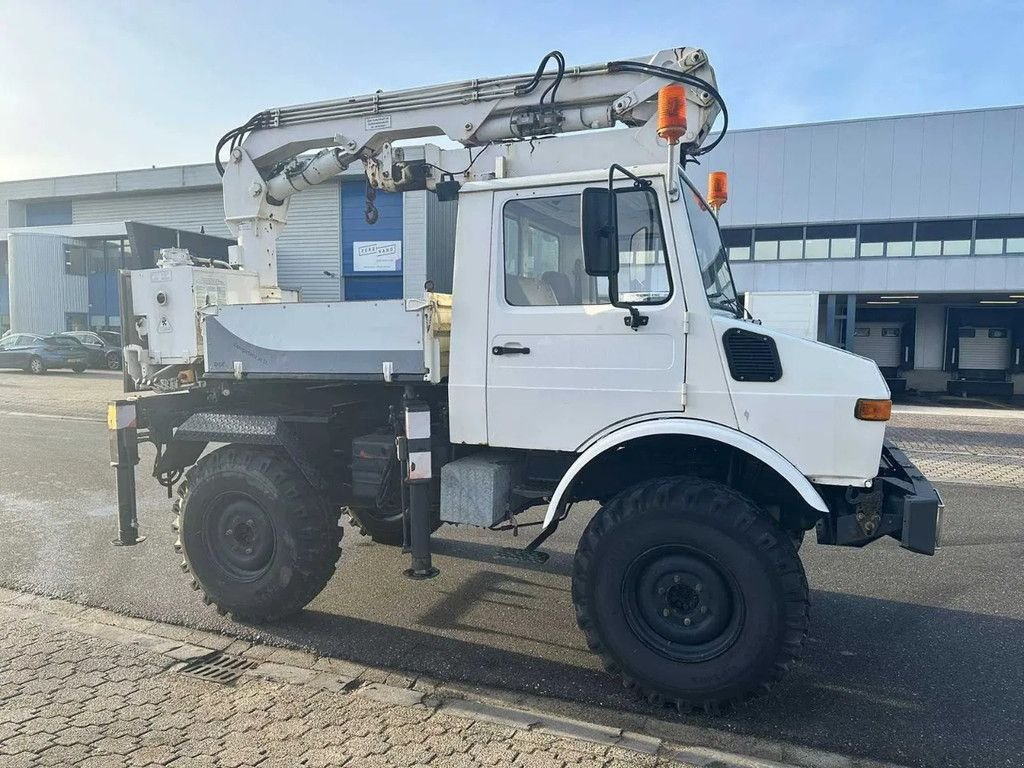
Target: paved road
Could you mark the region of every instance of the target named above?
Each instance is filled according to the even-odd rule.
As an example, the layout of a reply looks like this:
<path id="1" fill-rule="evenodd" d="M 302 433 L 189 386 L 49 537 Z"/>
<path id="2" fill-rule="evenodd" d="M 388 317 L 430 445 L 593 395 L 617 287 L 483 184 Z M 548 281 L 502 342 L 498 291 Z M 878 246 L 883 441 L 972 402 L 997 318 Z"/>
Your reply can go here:
<path id="1" fill-rule="evenodd" d="M 150 539 L 132 550 L 110 548 L 115 513 L 103 423 L 43 417 L 40 412 L 83 418 L 117 388 L 116 379 L 100 373 L 89 379 L 56 373 L 42 380 L 0 372 L 0 523 L 4 528 L 0 584 L 51 593 L 135 615 L 305 647 L 361 663 L 399 668 L 475 687 L 494 686 L 514 697 L 536 694 L 562 699 L 566 711 L 597 706 L 612 725 L 620 711 L 667 719 L 674 717 L 636 700 L 600 671 L 573 622 L 568 581 L 575 542 L 586 521 L 586 511 L 574 516 L 551 541 L 552 558 L 544 568 L 514 568 L 491 560 L 487 533 L 442 529 L 436 545 L 442 577 L 428 583 L 411 583 L 400 577 L 406 561 L 397 550 L 375 545 L 347 530 L 339 574 L 305 614 L 287 625 L 253 628 L 232 625 L 204 606 L 188 588 L 172 553 L 167 500 L 158 486 L 140 481 L 142 524 Z M 731 749 L 746 735 L 917 766 L 1024 766 L 1024 666 L 1019 661 L 1024 642 L 1024 568 L 1024 518 L 1020 515 L 1021 487 L 939 483 L 948 505 L 946 547 L 935 559 L 912 555 L 887 540 L 860 551 L 807 545 L 803 556 L 813 591 L 812 630 L 804 662 L 771 694 L 721 718 L 687 716 L 695 741 Z M 919 428 L 943 434 L 933 438 L 955 448 L 960 416 L 898 413 L 894 431 Z M 1023 440 L 1007 418 L 987 419 L 990 446 L 1005 440 L 1019 449 Z"/>
<path id="2" fill-rule="evenodd" d="M 193 631 L 183 638 L 179 627 L 144 622 L 41 597 L 23 606 L 23 594 L 0 590 L 0 763 L 6 768 L 155 768 L 171 765 L 187 768 L 270 768 L 355 766 L 359 768 L 409 766 L 479 768 L 498 765 L 529 768 L 695 768 L 702 752 L 646 735 L 455 698 L 434 684 L 417 681 L 415 688 L 376 682 L 379 671 L 324 661 L 313 656 L 267 648 Z M 232 686 L 213 681 L 191 668 L 223 651 L 242 668 Z M 727 755 L 718 755 L 718 765 L 738 765 Z"/>

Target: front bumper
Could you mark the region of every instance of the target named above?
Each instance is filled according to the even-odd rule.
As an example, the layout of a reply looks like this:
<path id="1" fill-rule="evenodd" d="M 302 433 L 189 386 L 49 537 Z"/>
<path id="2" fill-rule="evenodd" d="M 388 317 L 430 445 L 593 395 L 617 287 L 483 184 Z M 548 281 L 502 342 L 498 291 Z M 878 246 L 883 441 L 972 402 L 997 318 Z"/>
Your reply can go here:
<path id="1" fill-rule="evenodd" d="M 939 549 L 944 505 L 940 494 L 903 452 L 887 440 L 882 451 L 878 475 L 869 489 L 847 488 L 844 493 L 832 495 L 829 505 L 831 514 L 817 525 L 819 543 L 849 546 L 862 546 L 885 536 L 897 539 L 902 547 L 917 553 L 932 555 Z"/>
<path id="2" fill-rule="evenodd" d="M 944 504 L 940 494 L 931 482 L 927 480 L 903 452 L 887 441 L 883 448 L 879 479 L 883 494 L 883 514 L 899 516 L 902 524 L 897 537 L 903 547 L 914 552 L 931 555 L 935 553 L 940 545 Z"/>

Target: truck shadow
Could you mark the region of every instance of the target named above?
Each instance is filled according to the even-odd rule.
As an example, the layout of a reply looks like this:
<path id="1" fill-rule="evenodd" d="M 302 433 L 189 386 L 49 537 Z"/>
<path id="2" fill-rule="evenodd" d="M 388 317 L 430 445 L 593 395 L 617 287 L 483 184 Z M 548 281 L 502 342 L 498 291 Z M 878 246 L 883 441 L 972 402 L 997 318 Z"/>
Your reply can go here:
<path id="1" fill-rule="evenodd" d="M 623 689 L 619 681 L 600 671 L 598 659 L 552 643 L 547 659 L 457 639 L 439 632 L 459 629 L 450 617 L 427 611 L 414 630 L 310 610 L 288 626 L 260 627 L 262 635 L 358 663 L 396 668 L 411 675 L 428 675 L 456 685 L 496 687 L 517 694 L 540 695 L 562 700 L 572 713 L 621 725 L 620 711 L 694 727 L 688 737 L 699 741 L 703 728 L 709 745 L 726 746 L 747 735 L 914 766 L 973 766 L 1020 765 L 1024 749 L 1024 733 L 1019 727 L 1024 718 L 1024 621 L 831 592 L 813 594 L 815 621 L 804 659 L 770 694 L 742 705 L 729 715 L 678 714 L 651 706 Z M 484 572 L 474 581 L 472 600 L 496 598 L 502 603 L 516 603 L 519 587 L 508 575 Z M 518 580 L 537 588 L 526 576 Z"/>

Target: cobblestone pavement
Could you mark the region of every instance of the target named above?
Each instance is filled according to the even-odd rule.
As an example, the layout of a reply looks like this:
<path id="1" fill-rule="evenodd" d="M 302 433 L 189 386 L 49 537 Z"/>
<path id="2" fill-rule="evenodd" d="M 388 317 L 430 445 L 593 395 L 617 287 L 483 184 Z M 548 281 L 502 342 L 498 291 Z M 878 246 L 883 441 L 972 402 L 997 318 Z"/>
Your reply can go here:
<path id="1" fill-rule="evenodd" d="M 1024 487 L 1024 415 L 1019 411 L 1009 411 L 934 408 L 926 409 L 896 409 L 887 435 L 907 452 L 926 476 L 935 480 Z"/>
<path id="2" fill-rule="evenodd" d="M 75 766 L 82 768 L 120 768 L 130 766 L 215 766 L 225 768 L 288 766 L 369 768 L 375 766 L 513 766 L 517 768 L 582 768 L 682 766 L 780 768 L 783 763 L 670 744 L 652 736 L 473 701 L 445 699 L 426 684 L 406 687 L 374 682 L 364 667 L 294 652 L 249 645 L 216 635 L 127 618 L 65 602 L 0 590 L 0 767 Z M 185 664 L 221 651 L 254 666 L 231 684 L 210 682 L 185 675 Z M 822 753 L 808 756 L 812 764 L 869 765 Z"/>

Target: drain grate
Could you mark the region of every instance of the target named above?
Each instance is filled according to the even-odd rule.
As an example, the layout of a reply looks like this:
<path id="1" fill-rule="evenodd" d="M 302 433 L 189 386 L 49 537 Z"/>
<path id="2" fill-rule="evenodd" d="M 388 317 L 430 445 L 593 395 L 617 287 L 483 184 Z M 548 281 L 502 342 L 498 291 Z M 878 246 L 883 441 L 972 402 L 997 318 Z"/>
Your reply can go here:
<path id="1" fill-rule="evenodd" d="M 238 679 L 244 671 L 258 666 L 257 662 L 221 652 L 217 652 L 211 655 L 189 661 L 180 671 L 183 674 L 210 682 L 222 684 L 229 684 Z"/>

